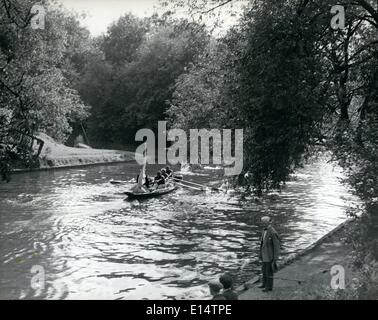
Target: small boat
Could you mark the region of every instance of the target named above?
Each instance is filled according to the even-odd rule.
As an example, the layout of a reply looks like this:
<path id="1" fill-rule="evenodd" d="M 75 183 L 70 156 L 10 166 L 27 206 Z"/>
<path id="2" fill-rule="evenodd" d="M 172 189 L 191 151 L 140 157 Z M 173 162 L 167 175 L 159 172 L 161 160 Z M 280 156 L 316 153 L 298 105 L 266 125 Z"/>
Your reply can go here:
<path id="1" fill-rule="evenodd" d="M 145 199 L 152 198 L 167 194 L 172 192 L 176 190 L 178 187 L 178 186 L 174 184 L 164 188 L 155 190 L 150 192 L 140 193 L 135 193 L 131 191 L 128 191 L 124 193 L 128 196 L 128 199 Z"/>

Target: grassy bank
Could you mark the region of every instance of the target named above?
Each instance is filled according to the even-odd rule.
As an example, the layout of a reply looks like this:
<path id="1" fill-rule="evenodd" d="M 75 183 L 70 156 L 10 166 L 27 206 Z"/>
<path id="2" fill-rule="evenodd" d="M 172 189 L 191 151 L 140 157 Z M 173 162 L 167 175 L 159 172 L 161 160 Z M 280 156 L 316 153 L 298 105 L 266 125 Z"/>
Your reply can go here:
<path id="1" fill-rule="evenodd" d="M 39 160 L 39 169 L 47 169 L 71 167 L 92 165 L 96 164 L 117 163 L 122 162 L 135 161 L 135 156 L 133 152 L 116 150 L 112 150 L 88 148 L 78 148 L 68 147 L 55 141 L 55 140 L 45 134 L 41 133 L 37 136 L 44 141 L 44 145 L 38 160 Z"/>

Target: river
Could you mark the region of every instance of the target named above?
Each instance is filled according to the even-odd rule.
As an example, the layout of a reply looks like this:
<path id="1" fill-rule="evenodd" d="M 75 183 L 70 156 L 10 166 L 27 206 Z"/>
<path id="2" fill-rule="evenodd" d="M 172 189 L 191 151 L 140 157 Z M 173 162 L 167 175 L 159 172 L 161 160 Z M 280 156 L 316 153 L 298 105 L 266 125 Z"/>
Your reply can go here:
<path id="1" fill-rule="evenodd" d="M 231 190 L 226 193 L 180 189 L 164 197 L 142 201 L 126 202 L 122 193 L 132 185 L 116 186 L 109 183 L 110 179 L 132 180 L 138 172 L 138 167 L 131 163 L 60 170 L 31 172 L 14 175 L 10 184 L 0 183 L 0 299 L 201 299 L 208 298 L 207 282 L 226 271 L 233 275 L 237 285 L 248 279 L 258 271 L 257 253 L 261 229 L 260 218 L 266 214 L 271 215 L 283 242 L 283 256 L 304 249 L 346 219 L 345 209 L 354 199 L 339 181 L 340 170 L 320 159 L 297 172 L 281 193 L 263 197 L 260 203 L 250 198 L 244 199 Z M 190 174 L 183 178 L 199 183 L 208 183 L 219 178 L 219 170 L 208 169 L 199 174 Z M 45 279 L 42 287 L 35 284 L 36 279 Z M 149 169 L 152 175 L 158 167 L 150 165 Z"/>

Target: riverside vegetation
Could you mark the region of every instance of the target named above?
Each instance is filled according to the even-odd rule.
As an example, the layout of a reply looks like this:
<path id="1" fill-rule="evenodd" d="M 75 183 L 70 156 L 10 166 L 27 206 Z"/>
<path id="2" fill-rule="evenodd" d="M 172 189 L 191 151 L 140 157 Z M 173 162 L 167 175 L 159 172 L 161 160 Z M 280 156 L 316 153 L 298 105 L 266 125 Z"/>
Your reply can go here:
<path id="1" fill-rule="evenodd" d="M 356 264 L 361 270 L 358 288 L 351 293 L 354 298 L 377 298 L 378 283 L 373 273 L 378 257 L 378 14 L 377 2 L 373 0 L 345 0 L 345 29 L 333 30 L 330 25 L 334 0 L 267 0 L 245 1 L 245 7 L 240 9 L 236 24 L 217 37 L 203 21 L 211 15 L 215 26 L 223 24 L 216 15 L 222 10 L 234 16 L 233 1 L 201 0 L 189 3 L 189 8 L 182 2 L 160 1 L 167 13 L 142 19 L 127 13 L 108 28 L 107 34 L 93 38 L 80 24 L 79 18 L 46 0 L 38 2 L 48 8 L 44 30 L 30 29 L 32 1 L 0 0 L 0 170 L 4 179 L 8 180 L 10 171 L 15 164 L 35 165 L 30 142 L 36 132 L 43 131 L 62 143 L 74 132 L 83 127 L 88 131 L 88 139 L 100 146 L 131 143 L 137 130 L 143 128 L 157 129 L 157 121 L 167 119 L 171 127 L 186 130 L 193 128 L 244 128 L 244 170 L 234 181 L 259 195 L 266 191 L 281 188 L 293 170 L 302 165 L 306 158 L 321 150 L 329 150 L 348 176 L 345 181 L 363 202 L 359 222 L 349 236 L 357 250 Z M 175 10 L 184 6 L 194 21 L 175 17 Z"/>

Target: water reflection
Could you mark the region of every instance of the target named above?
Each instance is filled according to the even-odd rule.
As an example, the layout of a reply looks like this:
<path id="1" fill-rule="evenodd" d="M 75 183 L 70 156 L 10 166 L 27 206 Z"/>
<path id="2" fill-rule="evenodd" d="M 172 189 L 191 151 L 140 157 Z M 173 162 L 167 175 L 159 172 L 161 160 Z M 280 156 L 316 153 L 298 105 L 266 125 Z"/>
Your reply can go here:
<path id="1" fill-rule="evenodd" d="M 130 202 L 125 201 L 122 192 L 130 186 L 114 186 L 109 183 L 110 179 L 131 179 L 135 177 L 138 169 L 134 164 L 124 164 L 46 172 L 38 172 L 16 175 L 10 184 L 0 184 L 0 298 L 95 299 L 179 299 L 207 298 L 207 281 L 220 273 L 228 271 L 236 276 L 238 284 L 248 279 L 259 266 L 256 261 L 260 233 L 259 218 L 267 213 L 273 216 L 278 230 L 283 240 L 284 255 L 303 249 L 345 219 L 345 208 L 353 199 L 338 181 L 339 171 L 324 161 L 320 161 L 301 170 L 287 186 L 283 193 L 266 196 L 259 204 L 250 199 L 242 199 L 235 193 L 206 193 L 181 189 L 165 197 L 141 202 L 136 201 Z M 46 277 L 45 289 L 39 297 L 30 286 L 32 275 L 30 271 L 33 265 L 44 266 Z M 218 178 L 219 170 L 207 170 L 204 174 L 187 176 L 190 180 L 200 183 L 207 183 Z M 158 168 L 152 166 L 151 174 Z"/>

